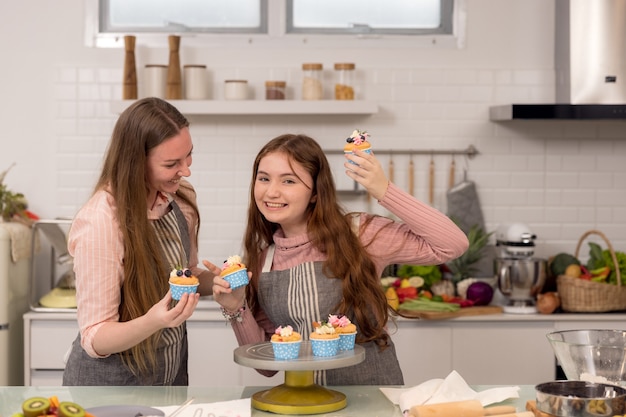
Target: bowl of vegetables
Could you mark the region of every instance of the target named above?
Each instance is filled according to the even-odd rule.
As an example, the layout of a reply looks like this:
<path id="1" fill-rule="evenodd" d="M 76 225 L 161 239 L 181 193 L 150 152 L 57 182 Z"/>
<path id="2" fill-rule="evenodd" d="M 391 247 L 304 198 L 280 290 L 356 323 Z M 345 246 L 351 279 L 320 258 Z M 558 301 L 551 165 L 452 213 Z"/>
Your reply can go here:
<path id="1" fill-rule="evenodd" d="M 602 383 L 611 383 L 624 386 L 626 382 L 626 331 L 604 329 L 606 330 L 568 330 L 549 333 L 547 337 L 559 363 L 568 380 L 584 381 Z"/>

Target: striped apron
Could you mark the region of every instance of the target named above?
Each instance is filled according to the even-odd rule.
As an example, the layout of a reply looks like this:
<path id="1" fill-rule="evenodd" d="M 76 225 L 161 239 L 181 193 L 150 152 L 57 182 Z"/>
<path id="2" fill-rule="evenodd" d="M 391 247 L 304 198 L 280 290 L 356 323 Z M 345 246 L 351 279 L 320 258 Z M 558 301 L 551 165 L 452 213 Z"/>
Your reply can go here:
<path id="1" fill-rule="evenodd" d="M 128 386 L 153 385 L 157 386 L 178 385 L 188 385 L 188 371 L 187 367 L 188 353 L 186 324 L 184 323 L 177 327 L 163 329 L 157 348 L 157 362 L 152 372 L 146 375 L 134 375 L 123 363 L 120 354 L 113 354 L 104 358 L 92 358 L 82 349 L 80 341 L 80 335 L 74 340 L 63 376 L 63 385 L 70 386 L 106 385 L 117 386 Z M 161 218 L 151 221 L 161 244 L 162 252 L 167 264 L 173 267 L 187 265 L 189 260 L 190 240 L 186 220 L 176 201 L 171 201 L 171 211 Z"/>
<path id="2" fill-rule="evenodd" d="M 322 271 L 323 262 L 307 262 L 290 269 L 278 271 L 270 271 L 276 246 L 270 245 L 259 280 L 258 298 L 260 306 L 276 326 L 290 325 L 303 336 L 303 340 L 308 340 L 313 328 L 312 322 L 327 319 L 329 315 L 342 313 L 333 310 L 342 299 L 342 280 L 325 276 Z M 365 348 L 366 358 L 360 364 L 336 369 L 315 371 L 314 380 L 319 385 L 404 385 L 403 378 L 393 343 L 390 338 L 388 347 L 382 352 L 374 342 L 368 342 L 360 345 Z"/>

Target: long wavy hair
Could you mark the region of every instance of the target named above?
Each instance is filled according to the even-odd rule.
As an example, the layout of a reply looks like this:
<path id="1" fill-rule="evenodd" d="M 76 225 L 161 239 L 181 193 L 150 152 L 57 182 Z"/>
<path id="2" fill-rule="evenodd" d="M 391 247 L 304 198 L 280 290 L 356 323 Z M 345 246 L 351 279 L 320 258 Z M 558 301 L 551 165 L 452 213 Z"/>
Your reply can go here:
<path id="1" fill-rule="evenodd" d="M 351 317 L 359 326 L 359 342 L 375 341 L 382 349 L 388 344 L 388 336 L 384 329 L 389 317 L 388 304 L 378 277 L 375 265 L 352 227 L 352 213 L 345 213 L 337 201 L 335 185 L 329 163 L 322 149 L 314 139 L 304 135 L 285 134 L 271 140 L 261 150 L 254 161 L 248 211 L 248 222 L 244 237 L 244 256 L 246 263 L 252 274 L 252 281 L 245 290 L 249 306 L 253 313 L 259 310 L 257 293 L 258 287 L 258 278 L 261 272 L 261 257 L 263 250 L 273 243 L 273 234 L 281 226 L 266 220 L 256 205 L 254 195 L 254 187 L 260 162 L 267 155 L 273 153 L 283 153 L 287 155 L 291 164 L 299 164 L 310 174 L 313 180 L 312 195 L 316 197 L 307 209 L 307 229 L 313 245 L 328 257 L 323 265 L 325 275 L 342 280 L 343 298 L 335 310 Z M 361 230 L 367 227 L 367 223 L 359 226 Z"/>
<path id="2" fill-rule="evenodd" d="M 94 191 L 108 190 L 114 198 L 117 218 L 123 238 L 124 250 L 124 279 L 121 290 L 120 321 L 129 321 L 143 315 L 168 292 L 167 276 L 169 272 L 169 267 L 161 256 L 162 250 L 156 234 L 147 217 L 148 206 L 147 202 L 148 194 L 146 163 L 148 152 L 166 140 L 178 135 L 182 129 L 189 126 L 189 122 L 175 107 L 163 100 L 156 98 L 145 98 L 134 103 L 121 114 L 114 128 L 104 161 L 103 168 Z M 121 354 L 122 360 L 135 375 L 148 375 L 156 364 L 156 350 L 160 331 Z M 181 181 L 177 196 L 190 204 L 198 215 L 193 189 L 187 181 Z"/>

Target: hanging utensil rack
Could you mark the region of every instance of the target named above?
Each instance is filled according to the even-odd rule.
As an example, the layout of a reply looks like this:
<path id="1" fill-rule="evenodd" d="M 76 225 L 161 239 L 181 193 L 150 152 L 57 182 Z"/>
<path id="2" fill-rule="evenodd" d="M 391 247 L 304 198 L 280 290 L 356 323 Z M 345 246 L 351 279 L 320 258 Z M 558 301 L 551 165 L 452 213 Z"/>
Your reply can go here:
<path id="1" fill-rule="evenodd" d="M 418 155 L 464 155 L 471 159 L 480 153 L 474 145 L 470 145 L 464 149 L 386 149 L 374 149 L 374 153 L 377 155 L 389 155 L 390 157 L 394 155 L 407 155 L 411 156 Z M 358 184 L 355 180 L 353 189 L 345 190 L 337 190 L 338 195 L 361 195 L 366 194 L 365 190 L 359 188 Z M 343 150 L 335 150 L 323 150 L 328 155 L 344 154 Z"/>
<path id="2" fill-rule="evenodd" d="M 465 155 L 471 159 L 480 153 L 473 145 L 469 145 L 466 149 L 451 149 L 447 150 L 439 149 L 380 149 L 374 149 L 374 153 L 377 155 Z M 328 155 L 339 154 L 343 154 L 344 150 L 323 150 Z"/>

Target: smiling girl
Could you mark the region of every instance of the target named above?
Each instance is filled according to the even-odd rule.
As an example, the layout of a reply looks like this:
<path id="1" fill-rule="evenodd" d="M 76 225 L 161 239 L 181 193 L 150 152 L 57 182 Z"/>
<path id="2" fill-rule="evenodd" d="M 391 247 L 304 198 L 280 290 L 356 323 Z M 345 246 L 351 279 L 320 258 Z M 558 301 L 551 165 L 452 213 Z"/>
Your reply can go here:
<path id="1" fill-rule="evenodd" d="M 403 385 L 403 378 L 393 343 L 386 330 L 389 308 L 380 283 L 380 276 L 385 266 L 396 263 L 407 263 L 427 265 L 440 264 L 460 256 L 468 247 L 467 237 L 447 216 L 416 199 L 389 182 L 376 156 L 359 151 L 345 157 L 346 175 L 361 184 L 380 205 L 398 217 L 402 222 L 364 213 L 344 213 L 337 200 L 334 182 L 327 158 L 315 139 L 302 135 L 286 134 L 273 139 L 261 149 L 254 162 L 247 227 L 244 238 L 245 260 L 252 277 L 248 287 L 231 290 L 224 279 L 214 277 L 214 298 L 223 306 L 225 316 L 229 318 L 240 345 L 267 341 L 278 325 L 290 325 L 302 335 L 310 335 L 313 322 L 325 319 L 330 314 L 344 314 L 358 327 L 357 342 L 365 348 L 366 358 L 360 364 L 349 367 L 315 372 L 316 383 L 328 385 Z M 273 372 L 260 371 L 268 376 Z"/>
<path id="2" fill-rule="evenodd" d="M 185 178 L 190 175 L 193 147 L 187 120 L 170 103 L 154 98 L 147 98 L 136 102 L 121 114 L 114 129 L 99 180 L 91 197 L 75 216 L 68 237 L 69 252 L 74 258 L 77 298 L 77 315 L 80 332 L 72 347 L 63 377 L 63 385 L 187 385 L 187 338 L 185 320 L 191 316 L 200 296 L 185 294 L 174 307 L 168 285 L 169 271 L 175 266 L 190 268 L 200 281 L 199 293 L 210 294 L 213 273 L 197 267 L 197 238 L 199 219 L 195 191 Z"/>

